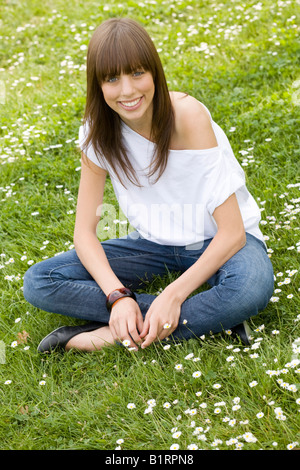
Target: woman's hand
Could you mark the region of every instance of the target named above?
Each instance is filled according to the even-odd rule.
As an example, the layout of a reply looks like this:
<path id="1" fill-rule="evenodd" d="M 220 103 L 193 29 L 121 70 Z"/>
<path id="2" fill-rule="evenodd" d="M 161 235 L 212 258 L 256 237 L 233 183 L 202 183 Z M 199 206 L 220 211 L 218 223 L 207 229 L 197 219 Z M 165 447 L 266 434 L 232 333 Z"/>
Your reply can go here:
<path id="1" fill-rule="evenodd" d="M 136 350 L 139 348 L 136 346 L 142 343 L 142 339 L 140 333 L 143 329 L 143 318 L 139 307 L 136 301 L 129 297 L 124 297 L 115 303 L 112 307 L 109 324 L 110 330 L 115 341 L 119 341 L 128 347 L 132 347 Z"/>
<path id="2" fill-rule="evenodd" d="M 144 323 L 144 327 L 140 335 L 144 340 L 141 347 L 145 348 L 150 345 L 153 341 L 162 340 L 171 334 L 177 327 L 181 311 L 181 301 L 180 301 L 166 289 L 153 301 L 145 317 Z"/>

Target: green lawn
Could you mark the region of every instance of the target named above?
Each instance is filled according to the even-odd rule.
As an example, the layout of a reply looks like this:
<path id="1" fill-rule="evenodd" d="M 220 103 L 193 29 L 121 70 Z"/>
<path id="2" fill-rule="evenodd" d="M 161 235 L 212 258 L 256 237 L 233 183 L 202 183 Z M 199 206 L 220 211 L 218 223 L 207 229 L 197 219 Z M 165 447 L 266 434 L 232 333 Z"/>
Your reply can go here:
<path id="1" fill-rule="evenodd" d="M 203 449 L 284 450 L 300 447 L 299 396 L 300 322 L 298 270 L 300 245 L 299 232 L 299 117 L 300 95 L 298 1 L 237 1 L 156 0 L 133 1 L 53 0 L 0 0 L 0 285 L 0 448 L 5 449 L 113 449 L 136 450 Z M 73 324 L 75 320 L 43 312 L 26 303 L 22 293 L 22 277 L 30 265 L 72 247 L 77 192 L 80 174 L 80 154 L 76 145 L 85 103 L 85 62 L 87 45 L 95 26 L 112 16 L 128 16 L 141 22 L 153 38 L 162 59 L 170 88 L 191 94 L 204 103 L 227 134 L 237 157 L 245 170 L 248 187 L 257 201 L 262 213 L 262 230 L 266 238 L 276 278 L 274 296 L 265 311 L 252 319 L 253 343 L 248 349 L 227 334 L 197 339 L 178 345 L 155 344 L 146 350 L 135 353 L 116 347 L 89 354 L 71 351 L 65 354 L 38 355 L 36 348 L 41 338 L 53 329 L 65 324 Z M 149 292 L 157 292 L 169 282 L 168 277 L 156 280 L 148 286 Z M 105 195 L 107 202 L 116 201 L 109 182 Z"/>

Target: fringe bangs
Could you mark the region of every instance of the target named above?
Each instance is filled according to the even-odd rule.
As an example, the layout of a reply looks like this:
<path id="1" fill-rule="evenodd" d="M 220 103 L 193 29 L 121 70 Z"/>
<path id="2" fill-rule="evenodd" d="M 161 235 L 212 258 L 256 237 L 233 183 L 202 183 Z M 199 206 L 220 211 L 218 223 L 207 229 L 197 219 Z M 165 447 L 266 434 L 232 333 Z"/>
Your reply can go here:
<path id="1" fill-rule="evenodd" d="M 100 86 L 107 79 L 115 76 L 119 76 L 121 73 L 128 74 L 132 73 L 142 68 L 145 71 L 150 71 L 153 77 L 155 71 L 151 59 L 143 42 L 140 37 L 138 38 L 131 32 L 119 30 L 115 32 L 111 31 L 104 44 L 99 45 L 98 53 L 96 57 L 96 73 L 98 82 Z"/>

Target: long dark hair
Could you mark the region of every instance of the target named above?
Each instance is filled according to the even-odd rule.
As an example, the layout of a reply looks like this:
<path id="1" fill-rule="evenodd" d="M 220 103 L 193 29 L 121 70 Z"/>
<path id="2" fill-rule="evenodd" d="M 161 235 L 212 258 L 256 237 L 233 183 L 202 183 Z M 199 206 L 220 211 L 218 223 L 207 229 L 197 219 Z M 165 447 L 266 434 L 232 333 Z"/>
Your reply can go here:
<path id="1" fill-rule="evenodd" d="M 155 151 L 149 169 L 149 176 L 155 176 L 156 182 L 166 168 L 168 158 L 170 142 L 174 127 L 174 113 L 163 68 L 158 54 L 152 41 L 145 29 L 132 19 L 124 18 L 112 18 L 102 23 L 95 31 L 90 41 L 87 56 L 87 94 L 85 112 L 83 122 L 88 124 L 89 131 L 85 141 L 85 147 L 91 144 L 97 156 L 106 160 L 124 186 L 124 176 L 133 184 L 140 185 L 135 174 L 122 139 L 121 126 L 121 120 L 118 114 L 107 105 L 104 99 L 101 86 L 107 76 L 113 76 L 122 73 L 129 74 L 141 67 L 146 71 L 150 72 L 153 78 L 155 89 L 153 100 L 153 110 L 151 139 L 155 144 Z"/>

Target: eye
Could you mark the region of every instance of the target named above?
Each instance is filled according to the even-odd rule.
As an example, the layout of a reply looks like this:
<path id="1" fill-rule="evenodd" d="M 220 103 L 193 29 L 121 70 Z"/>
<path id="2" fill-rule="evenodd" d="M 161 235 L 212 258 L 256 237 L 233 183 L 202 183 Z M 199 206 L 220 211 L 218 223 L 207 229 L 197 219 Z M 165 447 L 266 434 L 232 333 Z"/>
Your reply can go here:
<path id="1" fill-rule="evenodd" d="M 118 77 L 116 76 L 109 76 L 105 78 L 105 82 L 110 83 L 115 83 L 118 79 Z"/>
<path id="2" fill-rule="evenodd" d="M 132 73 L 134 74 L 131 74 L 135 77 L 138 77 L 142 75 L 143 73 L 144 75 L 144 71 L 143 70 L 139 70 Z"/>

